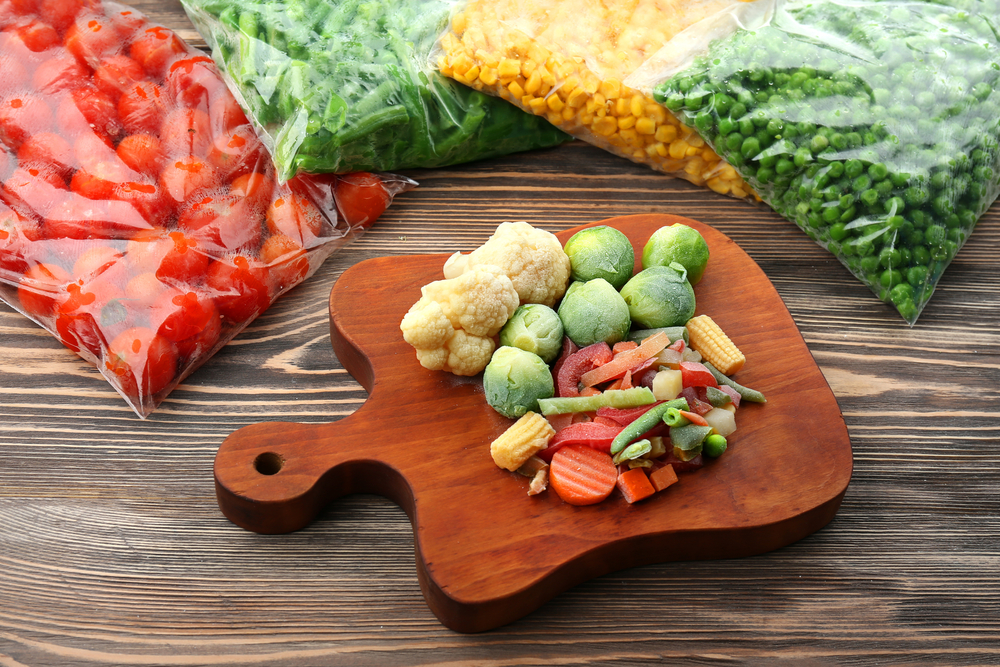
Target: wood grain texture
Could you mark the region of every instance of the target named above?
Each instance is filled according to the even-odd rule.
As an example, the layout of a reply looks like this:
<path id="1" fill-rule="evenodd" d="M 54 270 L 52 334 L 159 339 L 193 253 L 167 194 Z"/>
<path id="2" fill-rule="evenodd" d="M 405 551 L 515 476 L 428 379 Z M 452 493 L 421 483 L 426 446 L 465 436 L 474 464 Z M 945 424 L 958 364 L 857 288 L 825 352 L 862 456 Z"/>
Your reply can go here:
<path id="1" fill-rule="evenodd" d="M 916 326 L 907 325 L 794 226 L 766 209 L 715 195 L 576 142 L 559 148 L 446 169 L 408 172 L 422 187 L 402 196 L 366 236 L 332 257 L 310 281 L 292 291 L 184 383 L 149 420 L 140 421 L 99 375 L 42 330 L 6 306 L 0 306 L 0 665 L 272 665 L 280 667 L 422 665 L 1000 665 L 1000 401 L 1000 210 L 991 208 L 947 271 Z M 836 396 L 853 443 L 854 474 L 840 510 L 828 527 L 788 547 L 747 559 L 651 564 L 596 578 L 559 595 L 523 619 L 488 633 L 462 636 L 442 626 L 425 605 L 414 568 L 413 528 L 403 510 L 375 495 L 338 499 L 307 529 L 287 535 L 259 536 L 232 525 L 217 508 L 211 467 L 220 443 L 236 429 L 262 421 L 330 422 L 357 411 L 368 395 L 337 362 L 329 339 L 328 296 L 338 276 L 362 260 L 390 255 L 442 253 L 475 248 L 504 220 L 525 220 L 555 232 L 597 219 L 646 212 L 669 212 L 703 221 L 735 240 L 772 280 Z M 191 29 L 176 0 L 135 4 L 171 27 Z"/>
<path id="2" fill-rule="evenodd" d="M 594 222 L 624 231 L 640 256 L 646 241 L 657 228 L 677 223 L 696 227 L 708 241 L 712 267 L 697 286 L 698 313 L 710 313 L 752 360 L 738 379 L 766 393 L 767 405 L 744 405 L 726 456 L 683 478 L 671 491 L 630 507 L 618 493 L 598 507 L 578 508 L 561 502 L 554 493 L 528 499 L 526 478 L 496 469 L 487 446 L 512 423 L 487 406 L 479 377 L 460 378 L 422 368 L 399 332 L 399 323 L 426 283 L 441 279 L 446 255 L 396 256 L 368 260 L 348 269 L 335 284 L 330 299 L 332 344 L 342 364 L 371 394 L 362 410 L 325 426 L 271 421 L 239 430 L 224 441 L 214 462 L 217 493 L 222 512 L 240 526 L 261 533 L 291 532 L 307 525 L 330 499 L 365 490 L 391 498 L 403 507 L 414 524 L 418 572 L 427 604 L 446 626 L 466 633 L 488 630 L 521 617 L 560 592 L 584 580 L 628 567 L 662 561 L 747 557 L 785 546 L 827 525 L 839 506 L 852 473 L 850 441 L 835 399 L 785 307 L 765 275 L 735 243 L 711 227 L 675 215 L 641 214 Z M 559 233 L 563 243 L 580 227 Z"/>

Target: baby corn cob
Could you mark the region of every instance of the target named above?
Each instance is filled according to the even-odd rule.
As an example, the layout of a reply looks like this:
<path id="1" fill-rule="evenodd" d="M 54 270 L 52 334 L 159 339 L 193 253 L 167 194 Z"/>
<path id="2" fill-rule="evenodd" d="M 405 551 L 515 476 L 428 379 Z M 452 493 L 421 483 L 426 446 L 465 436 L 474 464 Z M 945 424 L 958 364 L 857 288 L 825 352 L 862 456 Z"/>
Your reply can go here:
<path id="1" fill-rule="evenodd" d="M 701 353 L 702 357 L 727 376 L 739 371 L 745 363 L 745 356 L 715 322 L 707 315 L 700 315 L 688 321 L 687 325 L 690 346 Z"/>
<path id="2" fill-rule="evenodd" d="M 556 432 L 544 417 L 536 413 L 529 411 L 491 443 L 491 454 L 495 462 L 499 467 L 512 471 L 516 471 L 529 459 L 547 446 L 549 441 Z"/>

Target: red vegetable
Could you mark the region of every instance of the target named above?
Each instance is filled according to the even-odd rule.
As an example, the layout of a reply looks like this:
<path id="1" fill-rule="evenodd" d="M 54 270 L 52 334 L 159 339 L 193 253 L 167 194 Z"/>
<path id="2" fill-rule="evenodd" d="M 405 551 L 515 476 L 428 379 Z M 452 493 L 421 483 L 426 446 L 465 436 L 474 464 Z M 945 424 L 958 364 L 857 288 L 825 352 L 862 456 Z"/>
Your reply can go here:
<path id="1" fill-rule="evenodd" d="M 664 401 L 658 401 L 652 404 L 631 408 L 619 408 L 603 407 L 599 409 L 596 414 L 600 417 L 605 417 L 613 420 L 622 426 L 624 426 L 632 422 L 650 409 Z"/>
<path id="2" fill-rule="evenodd" d="M 711 372 L 702 364 L 697 362 L 689 362 L 683 361 L 679 364 L 682 375 L 682 387 L 718 387 L 718 384 Z"/>
<path id="3" fill-rule="evenodd" d="M 560 370 L 566 359 L 580 349 L 568 336 L 564 336 L 562 350 L 560 355 L 553 366 L 552 373 L 554 378 L 558 376 Z"/>
<path id="4" fill-rule="evenodd" d="M 676 471 L 672 465 L 662 465 L 653 470 L 649 476 L 649 480 L 655 491 L 658 492 L 663 490 L 678 481 Z"/>
<path id="5" fill-rule="evenodd" d="M 557 392 L 560 397 L 580 396 L 580 379 L 583 374 L 611 361 L 613 356 L 610 346 L 604 342 L 599 342 L 581 349 L 567 358 L 560 368 L 557 377 Z"/>
<path id="6" fill-rule="evenodd" d="M 656 490 L 650 482 L 643 468 L 637 467 L 626 471 L 617 476 L 617 486 L 621 492 L 626 501 L 631 504 L 652 496 Z"/>
<path id="7" fill-rule="evenodd" d="M 617 434 L 622 430 L 622 426 L 614 426 L 590 421 L 573 423 L 559 430 L 550 441 L 548 447 L 537 454 L 542 460 L 551 461 L 554 454 L 565 446 L 574 445 L 585 446 L 605 452 L 610 452 L 611 443 Z"/>

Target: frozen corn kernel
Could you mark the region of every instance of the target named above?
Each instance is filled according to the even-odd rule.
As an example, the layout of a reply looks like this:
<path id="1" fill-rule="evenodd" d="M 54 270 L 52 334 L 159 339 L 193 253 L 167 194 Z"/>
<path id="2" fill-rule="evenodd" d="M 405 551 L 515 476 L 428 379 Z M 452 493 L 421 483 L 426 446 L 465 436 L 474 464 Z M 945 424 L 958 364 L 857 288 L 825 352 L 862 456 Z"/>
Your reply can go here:
<path id="1" fill-rule="evenodd" d="M 635 122 L 635 128 L 638 133 L 644 135 L 653 135 L 656 131 L 656 125 L 655 121 L 647 117 L 640 117 Z"/>
<path id="2" fill-rule="evenodd" d="M 700 315 L 687 322 L 690 346 L 701 353 L 703 359 L 709 362 L 725 375 L 730 375 L 740 370 L 745 363 L 745 356 L 709 315 Z"/>

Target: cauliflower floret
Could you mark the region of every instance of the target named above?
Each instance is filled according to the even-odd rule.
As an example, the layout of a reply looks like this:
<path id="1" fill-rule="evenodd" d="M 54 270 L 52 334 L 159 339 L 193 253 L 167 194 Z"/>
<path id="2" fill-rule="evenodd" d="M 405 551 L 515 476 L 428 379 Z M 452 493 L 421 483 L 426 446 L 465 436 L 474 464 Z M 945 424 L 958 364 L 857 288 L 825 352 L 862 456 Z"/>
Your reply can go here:
<path id="1" fill-rule="evenodd" d="M 495 266 L 484 265 L 477 267 L 457 278 L 433 282 L 422 287 L 422 296 L 409 310 L 400 324 L 404 339 L 417 350 L 417 358 L 423 367 L 433 370 L 445 370 L 457 375 L 475 375 L 484 369 L 489 362 L 495 346 L 492 337 L 496 335 L 517 308 L 519 300 L 511 280 Z"/>
<path id="2" fill-rule="evenodd" d="M 422 298 L 440 303 L 443 313 L 455 328 L 460 328 L 473 335 L 491 337 L 497 334 L 514 312 L 519 304 L 518 296 L 511 280 L 497 266 L 483 265 L 476 267 L 456 278 L 433 282 L 421 288 Z"/>
<path id="3" fill-rule="evenodd" d="M 492 236 L 484 244 L 467 255 L 456 253 L 449 258 L 444 267 L 445 278 L 455 278 L 475 268 L 485 264 L 498 266 L 511 280 L 518 294 L 520 303 L 537 303 L 552 307 L 562 297 L 569 283 L 571 268 L 570 261 L 558 239 L 552 233 L 533 227 L 525 222 L 505 222 L 500 224 Z"/>
<path id="4" fill-rule="evenodd" d="M 454 334 L 443 347 L 432 350 L 417 350 L 417 358 L 421 365 L 431 370 L 444 370 L 460 376 L 470 376 L 475 375 L 484 369 L 488 364 L 494 350 L 494 343 L 492 338 L 471 335 L 460 329 L 454 329 Z"/>

